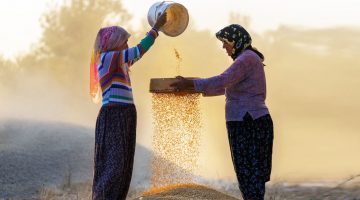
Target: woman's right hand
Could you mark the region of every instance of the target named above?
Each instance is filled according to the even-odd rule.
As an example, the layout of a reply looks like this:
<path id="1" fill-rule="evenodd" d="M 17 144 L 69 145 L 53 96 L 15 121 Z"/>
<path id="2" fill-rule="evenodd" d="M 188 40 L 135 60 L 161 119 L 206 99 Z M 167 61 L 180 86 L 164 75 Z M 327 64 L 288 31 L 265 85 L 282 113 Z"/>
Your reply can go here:
<path id="1" fill-rule="evenodd" d="M 167 13 L 165 12 L 161 14 L 158 18 L 154 26 L 152 27 L 157 30 L 158 30 L 166 23 L 167 19 Z"/>
<path id="2" fill-rule="evenodd" d="M 169 85 L 172 87 L 177 91 L 183 90 L 187 90 L 190 89 L 190 90 L 194 89 L 194 84 L 193 80 L 187 79 L 181 76 L 177 76 L 176 79 L 179 80 Z"/>

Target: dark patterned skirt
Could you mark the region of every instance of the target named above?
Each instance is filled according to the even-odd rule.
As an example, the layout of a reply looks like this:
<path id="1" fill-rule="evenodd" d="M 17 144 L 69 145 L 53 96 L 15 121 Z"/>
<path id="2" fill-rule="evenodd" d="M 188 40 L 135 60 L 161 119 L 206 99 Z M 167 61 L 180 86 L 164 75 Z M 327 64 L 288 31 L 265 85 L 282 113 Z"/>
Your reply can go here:
<path id="1" fill-rule="evenodd" d="M 271 116 L 269 114 L 253 120 L 250 114 L 248 113 L 244 116 L 243 121 L 231 121 L 227 122 L 227 128 L 232 159 L 242 195 L 244 200 L 263 200 L 265 193 L 265 183 L 270 180 L 272 160 L 273 134 L 273 124 Z"/>
<path id="2" fill-rule="evenodd" d="M 94 174 L 92 196 L 92 200 L 125 200 L 128 192 L 132 174 L 136 140 L 136 109 L 134 105 L 130 104 L 128 105 L 103 106 L 100 111 L 97 118 L 95 134 L 94 170 Z"/>

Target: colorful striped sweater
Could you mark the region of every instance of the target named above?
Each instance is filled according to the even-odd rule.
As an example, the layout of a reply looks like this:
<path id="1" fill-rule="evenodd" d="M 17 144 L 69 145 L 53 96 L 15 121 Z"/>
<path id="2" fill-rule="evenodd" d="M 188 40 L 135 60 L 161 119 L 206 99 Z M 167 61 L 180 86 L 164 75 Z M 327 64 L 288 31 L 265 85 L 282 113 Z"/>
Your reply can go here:
<path id="1" fill-rule="evenodd" d="M 120 51 L 113 51 L 105 52 L 101 53 L 100 62 L 98 66 L 98 74 L 102 92 L 102 106 L 112 105 L 117 104 L 134 104 L 131 83 L 129 75 L 129 67 L 142 57 L 149 49 L 153 44 L 158 35 L 157 30 L 151 29 L 141 41 L 139 44 L 134 47 L 130 48 Z"/>

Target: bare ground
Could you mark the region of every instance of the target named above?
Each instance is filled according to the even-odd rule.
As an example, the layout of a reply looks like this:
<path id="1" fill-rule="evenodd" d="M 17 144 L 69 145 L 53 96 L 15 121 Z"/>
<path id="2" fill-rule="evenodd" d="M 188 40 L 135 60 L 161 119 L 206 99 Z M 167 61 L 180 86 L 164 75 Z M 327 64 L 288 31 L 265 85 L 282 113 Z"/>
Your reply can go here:
<path id="1" fill-rule="evenodd" d="M 0 200 L 34 199 L 49 200 L 72 200 L 91 199 L 91 182 L 82 181 L 90 179 L 92 174 L 93 130 L 86 128 L 68 124 L 14 120 L 0 121 Z M 134 170 L 134 175 L 128 196 L 128 200 L 172 199 L 176 200 L 187 199 L 224 199 L 242 199 L 236 183 L 228 183 L 221 180 L 216 180 L 206 183 L 207 187 L 180 187 L 158 193 L 144 195 L 144 191 L 149 187 L 149 174 L 143 172 L 147 167 L 151 153 L 143 148 L 138 148 L 135 162 L 138 169 Z M 355 181 L 351 178 L 336 187 L 314 187 L 298 185 L 272 184 L 267 185 L 266 200 L 360 200 L 360 186 L 359 177 L 357 177 L 357 184 L 348 184 L 349 180 Z M 148 158 L 145 163 L 144 158 Z"/>
<path id="2" fill-rule="evenodd" d="M 326 187 L 319 187 L 289 186 L 285 186 L 281 184 L 275 184 L 267 187 L 265 200 L 360 200 L 360 187 L 356 186 L 351 186 L 334 188 Z M 182 186 L 149 194 L 145 193 L 142 191 L 137 191 L 131 188 L 130 189 L 127 200 L 184 200 L 242 200 L 241 196 L 239 192 L 236 188 L 233 188 L 234 191 L 225 191 L 217 190 L 204 186 L 180 187 Z M 50 200 L 86 200 L 91 199 L 91 184 L 89 181 L 88 183 L 84 183 L 72 185 L 70 188 L 53 188 L 43 189 L 37 197 L 33 199 Z"/>

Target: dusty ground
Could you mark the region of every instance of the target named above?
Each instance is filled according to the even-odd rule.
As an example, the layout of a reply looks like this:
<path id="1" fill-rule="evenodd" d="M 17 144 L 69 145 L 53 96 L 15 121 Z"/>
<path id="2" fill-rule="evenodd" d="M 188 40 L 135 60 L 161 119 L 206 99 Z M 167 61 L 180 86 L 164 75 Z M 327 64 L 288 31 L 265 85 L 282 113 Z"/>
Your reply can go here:
<path id="1" fill-rule="evenodd" d="M 92 167 L 93 137 L 89 134 L 90 130 L 83 127 L 70 124 L 50 122 L 46 122 L 19 120 L 8 120 L 10 121 L 0 120 L 0 198 L 12 198 L 16 196 L 23 198 L 36 194 L 43 186 L 57 185 L 66 184 L 67 180 L 83 182 L 92 174 Z"/>
<path id="2" fill-rule="evenodd" d="M 360 187 L 347 187 L 337 188 L 315 187 L 288 186 L 278 185 L 272 185 L 267 188 L 265 200 L 360 200 Z M 144 193 L 140 191 L 134 191 L 133 189 L 129 192 L 127 200 L 241 200 L 240 193 L 235 189 L 227 191 L 221 191 L 206 187 L 178 187 L 152 194 L 144 195 Z M 45 189 L 37 196 L 32 199 L 49 200 L 87 200 L 91 199 L 91 183 L 81 184 L 74 185 L 70 188 Z"/>
<path id="3" fill-rule="evenodd" d="M 0 200 L 10 199 L 15 200 L 19 199 L 64 200 L 91 200 L 91 182 L 82 181 L 92 179 L 92 159 L 94 139 L 93 130 L 70 124 L 14 120 L 0 121 Z M 143 195 L 149 186 L 149 175 L 142 170 L 148 168 L 147 164 L 152 155 L 150 151 L 138 146 L 136 151 L 134 172 L 132 182 L 128 196 L 128 200 L 167 199 L 171 200 L 192 199 L 219 199 L 223 200 L 240 198 L 240 193 L 237 187 L 237 183 L 229 182 L 222 180 L 204 180 L 200 183 L 210 188 L 199 187 L 175 188 L 155 194 Z M 345 184 L 340 187 L 306 187 L 299 185 L 267 184 L 266 200 L 360 200 L 360 177 L 358 177 L 355 184 Z"/>
<path id="4" fill-rule="evenodd" d="M 360 200 L 360 186 L 342 187 L 337 188 L 327 187 L 313 187 L 291 186 L 270 186 L 267 191 L 266 198 L 264 199 L 271 200 Z"/>

